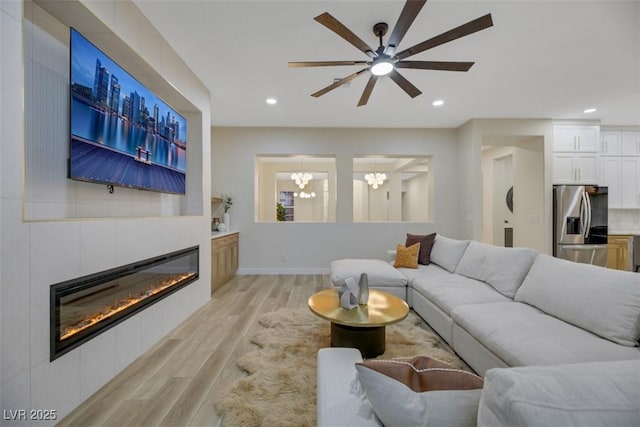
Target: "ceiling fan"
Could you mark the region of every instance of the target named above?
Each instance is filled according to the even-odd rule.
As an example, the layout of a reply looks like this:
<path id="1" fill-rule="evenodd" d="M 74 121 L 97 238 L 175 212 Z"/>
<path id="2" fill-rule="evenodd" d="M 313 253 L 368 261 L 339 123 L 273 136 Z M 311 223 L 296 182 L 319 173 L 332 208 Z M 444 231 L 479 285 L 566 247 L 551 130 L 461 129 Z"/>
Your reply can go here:
<path id="1" fill-rule="evenodd" d="M 366 63 L 366 67 L 312 94 L 313 97 L 319 97 L 367 72 L 371 74 L 359 101 L 358 106 L 366 105 L 379 76 L 388 75 L 397 84 L 413 99 L 422 92 L 398 72 L 399 68 L 452 71 L 468 71 L 475 62 L 424 61 L 406 60 L 404 59 L 432 48 L 487 28 L 493 25 L 491 14 L 487 14 L 406 49 L 396 52 L 400 42 L 427 0 L 407 0 L 395 26 L 390 35 L 385 46 L 382 40 L 388 29 L 388 25 L 382 22 L 373 25 L 373 32 L 379 39 L 379 47 L 375 50 L 330 14 L 326 12 L 314 18 L 318 22 L 334 32 L 368 56 L 371 60 L 349 61 L 329 61 L 289 62 L 289 67 L 353 66 Z"/>

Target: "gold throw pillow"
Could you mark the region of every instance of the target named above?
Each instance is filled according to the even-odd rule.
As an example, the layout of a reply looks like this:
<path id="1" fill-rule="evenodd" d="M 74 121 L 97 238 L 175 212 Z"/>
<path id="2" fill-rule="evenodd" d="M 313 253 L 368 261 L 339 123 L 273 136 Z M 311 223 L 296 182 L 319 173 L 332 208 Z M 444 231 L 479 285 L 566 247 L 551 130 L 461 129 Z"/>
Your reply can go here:
<path id="1" fill-rule="evenodd" d="M 420 248 L 420 243 L 416 243 L 408 247 L 406 247 L 400 244 L 397 245 L 395 262 L 394 267 L 398 268 L 400 267 L 418 269 L 418 256 Z"/>

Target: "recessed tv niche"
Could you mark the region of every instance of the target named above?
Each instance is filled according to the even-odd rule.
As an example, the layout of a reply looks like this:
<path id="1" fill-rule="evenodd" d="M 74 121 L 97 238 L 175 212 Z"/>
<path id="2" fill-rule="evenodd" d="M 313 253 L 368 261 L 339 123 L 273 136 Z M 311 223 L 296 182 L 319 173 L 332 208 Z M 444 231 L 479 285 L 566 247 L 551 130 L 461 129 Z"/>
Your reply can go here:
<path id="1" fill-rule="evenodd" d="M 70 179 L 169 193 L 185 194 L 187 122 L 184 118 L 107 56 L 72 27 L 70 34 L 70 134 L 70 155 L 68 173 Z"/>

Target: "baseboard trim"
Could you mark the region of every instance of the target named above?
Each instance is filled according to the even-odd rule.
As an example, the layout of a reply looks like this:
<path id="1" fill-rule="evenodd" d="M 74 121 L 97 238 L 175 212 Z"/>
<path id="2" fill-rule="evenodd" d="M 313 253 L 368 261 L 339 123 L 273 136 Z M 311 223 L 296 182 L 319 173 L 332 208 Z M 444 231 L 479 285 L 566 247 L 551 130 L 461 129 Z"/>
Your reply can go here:
<path id="1" fill-rule="evenodd" d="M 331 273 L 329 268 L 239 268 L 235 274 L 242 275 L 306 275 L 327 274 Z"/>

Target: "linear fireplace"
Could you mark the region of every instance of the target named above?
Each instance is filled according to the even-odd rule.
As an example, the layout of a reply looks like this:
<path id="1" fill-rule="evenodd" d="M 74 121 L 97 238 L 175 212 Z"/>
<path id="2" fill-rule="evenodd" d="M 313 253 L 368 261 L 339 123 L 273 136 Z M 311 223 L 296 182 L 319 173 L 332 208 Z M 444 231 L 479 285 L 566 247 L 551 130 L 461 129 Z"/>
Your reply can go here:
<path id="1" fill-rule="evenodd" d="M 189 248 L 86 276 L 56 284 L 50 286 L 50 360 L 52 361 L 124 320 L 199 278 L 199 245 Z"/>

